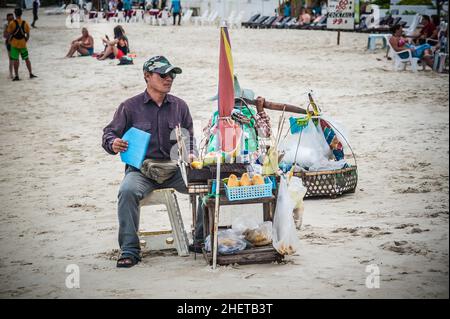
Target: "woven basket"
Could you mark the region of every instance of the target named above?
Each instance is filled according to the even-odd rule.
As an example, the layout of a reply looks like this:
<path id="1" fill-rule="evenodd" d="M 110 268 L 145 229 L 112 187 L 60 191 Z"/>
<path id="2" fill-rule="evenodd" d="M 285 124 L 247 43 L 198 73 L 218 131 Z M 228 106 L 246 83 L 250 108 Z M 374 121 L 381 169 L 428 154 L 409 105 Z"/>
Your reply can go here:
<path id="1" fill-rule="evenodd" d="M 307 189 L 306 197 L 336 197 L 345 193 L 354 193 L 356 189 L 358 180 L 357 166 L 353 166 L 348 168 L 330 171 L 308 172 L 299 172 L 294 174 L 302 179 L 304 185 Z"/>

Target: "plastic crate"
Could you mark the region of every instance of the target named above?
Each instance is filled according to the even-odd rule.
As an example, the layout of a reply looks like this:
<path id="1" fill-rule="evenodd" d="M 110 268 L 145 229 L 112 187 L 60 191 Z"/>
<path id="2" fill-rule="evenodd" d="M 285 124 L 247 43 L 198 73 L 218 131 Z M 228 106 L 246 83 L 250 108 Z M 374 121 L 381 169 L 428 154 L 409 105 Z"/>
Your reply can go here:
<path id="1" fill-rule="evenodd" d="M 263 180 L 265 180 L 265 184 L 261 185 L 241 186 L 235 187 L 228 187 L 225 183 L 225 189 L 227 197 L 229 201 L 245 200 L 266 197 L 272 197 L 272 192 L 273 184 L 271 180 L 267 177 Z"/>

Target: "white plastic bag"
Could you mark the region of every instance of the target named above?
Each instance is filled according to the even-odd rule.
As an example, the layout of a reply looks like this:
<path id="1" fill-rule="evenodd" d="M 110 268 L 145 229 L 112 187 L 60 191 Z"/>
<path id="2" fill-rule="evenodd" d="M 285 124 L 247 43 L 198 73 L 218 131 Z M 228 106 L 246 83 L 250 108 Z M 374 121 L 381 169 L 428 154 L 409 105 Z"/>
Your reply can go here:
<path id="1" fill-rule="evenodd" d="M 284 151 L 283 161 L 289 164 L 297 163 L 304 168 L 308 168 L 315 163 L 330 159 L 331 151 L 324 137 L 322 130 L 315 125 L 312 120 L 309 120 L 308 124 L 299 134 L 290 134 L 280 146 L 280 150 Z M 300 137 L 300 142 L 298 152 L 296 148 Z M 295 156 L 297 151 L 297 157 Z"/>
<path id="2" fill-rule="evenodd" d="M 288 186 L 288 190 L 292 200 L 294 201 L 295 205 L 293 212 L 293 216 L 296 228 L 298 231 L 301 227 L 303 218 L 304 210 L 304 204 L 303 199 L 307 192 L 307 188 L 303 184 L 301 178 L 293 176 L 290 180 Z"/>
<path id="3" fill-rule="evenodd" d="M 286 178 L 282 176 L 280 179 L 280 184 L 278 192 L 277 203 L 273 223 L 273 231 L 272 235 L 273 241 L 273 246 L 281 255 L 291 255 L 299 248 L 299 240 L 297 236 L 293 215 L 293 211 L 296 204 L 289 193 Z"/>

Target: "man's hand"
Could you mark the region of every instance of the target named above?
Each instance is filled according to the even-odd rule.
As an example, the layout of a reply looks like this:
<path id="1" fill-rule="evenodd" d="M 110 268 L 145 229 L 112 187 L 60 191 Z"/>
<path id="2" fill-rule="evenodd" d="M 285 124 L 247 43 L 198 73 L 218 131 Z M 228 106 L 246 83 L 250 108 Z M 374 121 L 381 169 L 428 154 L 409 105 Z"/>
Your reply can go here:
<path id="1" fill-rule="evenodd" d="M 116 154 L 120 152 L 124 152 L 127 150 L 128 146 L 128 142 L 119 138 L 117 138 L 113 141 L 112 148 L 112 149 Z"/>
<path id="2" fill-rule="evenodd" d="M 190 153 L 192 154 L 189 154 L 188 158 L 189 162 L 190 163 L 191 163 L 197 159 L 197 158 L 194 154 Z"/>

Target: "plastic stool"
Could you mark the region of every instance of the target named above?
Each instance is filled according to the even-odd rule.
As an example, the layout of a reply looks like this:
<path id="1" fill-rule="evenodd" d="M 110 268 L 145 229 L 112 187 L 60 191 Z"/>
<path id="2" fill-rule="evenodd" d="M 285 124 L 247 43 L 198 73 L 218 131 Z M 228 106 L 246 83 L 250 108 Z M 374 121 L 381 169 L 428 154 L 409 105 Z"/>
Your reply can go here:
<path id="1" fill-rule="evenodd" d="M 374 51 L 376 47 L 376 43 L 377 39 L 382 39 L 383 43 L 382 49 L 386 48 L 387 44 L 386 34 L 370 34 L 368 38 L 368 40 L 367 49 L 370 51 Z"/>
<path id="2" fill-rule="evenodd" d="M 177 250 L 179 256 L 189 256 L 188 242 L 188 238 L 184 226 L 180 210 L 175 192 L 175 189 L 169 188 L 165 189 L 156 190 L 151 193 L 143 199 L 140 203 L 140 207 L 144 206 L 165 205 L 168 213 L 172 229 L 172 235 L 174 239 L 175 246 Z M 145 233 L 144 231 L 140 231 L 139 234 Z"/>

